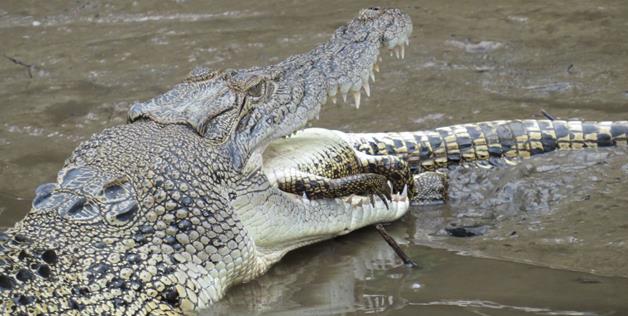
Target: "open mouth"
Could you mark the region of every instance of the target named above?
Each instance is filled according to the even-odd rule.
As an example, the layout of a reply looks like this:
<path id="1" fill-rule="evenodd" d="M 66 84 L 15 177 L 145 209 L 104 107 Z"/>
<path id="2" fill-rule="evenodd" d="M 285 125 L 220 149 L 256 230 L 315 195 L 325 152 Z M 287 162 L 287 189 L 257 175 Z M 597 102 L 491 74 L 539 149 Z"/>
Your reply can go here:
<path id="1" fill-rule="evenodd" d="M 353 149 L 349 143 L 328 134 L 319 135 L 302 129 L 296 129 L 289 135 L 273 140 L 263 153 L 263 171 L 272 185 L 278 188 L 290 199 L 301 204 L 307 209 L 338 210 L 350 215 L 350 223 L 347 228 L 351 230 L 362 226 L 366 223 L 397 219 L 406 212 L 410 204 L 407 184 L 402 190 L 395 192 L 390 181 L 384 181 L 385 187 L 365 184 L 361 190 L 337 190 L 323 194 L 313 194 L 319 190 L 330 190 L 337 187 L 337 183 L 350 177 L 357 178 L 368 175 L 368 169 L 350 173 L 338 172 L 343 176 L 335 176 L 320 169 L 327 164 L 331 168 L 343 168 L 337 165 L 345 163 L 350 164 Z M 368 98 L 371 92 L 370 84 L 375 82 L 375 73 L 380 71 L 382 50 L 388 50 L 392 56 L 402 60 L 405 56 L 405 46 L 409 45 L 410 30 L 389 41 L 383 41 L 378 49 L 372 53 L 366 67 L 352 71 L 353 77 L 344 77 L 328 80 L 326 87 L 327 98 L 323 103 L 330 101 L 336 105 L 339 95 L 345 103 L 349 94 L 353 96 L 353 106 L 360 108 L 362 89 Z M 314 112 L 313 118 L 318 119 L 320 107 Z"/>

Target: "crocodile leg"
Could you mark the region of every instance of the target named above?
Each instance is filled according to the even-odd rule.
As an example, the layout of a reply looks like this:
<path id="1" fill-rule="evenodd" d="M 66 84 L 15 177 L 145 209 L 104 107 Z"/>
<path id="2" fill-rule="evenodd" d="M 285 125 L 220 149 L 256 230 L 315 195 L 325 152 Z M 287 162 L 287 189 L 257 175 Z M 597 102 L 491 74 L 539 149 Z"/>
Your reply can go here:
<path id="1" fill-rule="evenodd" d="M 412 173 L 407 163 L 402 159 L 396 156 L 390 155 L 380 155 L 382 156 L 371 155 L 357 151 L 356 152 L 356 157 L 362 172 L 374 173 L 385 176 L 391 183 L 393 192 L 402 192 L 406 186 L 411 197 L 415 195 L 416 191 Z"/>
<path id="2" fill-rule="evenodd" d="M 391 190 L 387 183 L 387 178 L 382 175 L 370 173 L 364 173 L 338 178 L 329 178 L 305 172 L 298 170 L 292 169 L 276 176 L 278 188 L 285 192 L 301 195 L 305 194 L 309 199 L 326 198 L 334 198 L 346 196 L 353 194 L 365 196 L 369 196 L 374 194 L 381 198 L 386 204 L 386 199 L 391 200 Z"/>
<path id="3" fill-rule="evenodd" d="M 412 202 L 419 204 L 437 204 L 444 203 L 448 196 L 448 185 L 447 174 L 445 173 L 434 171 L 425 171 L 414 176 L 414 182 L 416 185 L 416 192 Z"/>

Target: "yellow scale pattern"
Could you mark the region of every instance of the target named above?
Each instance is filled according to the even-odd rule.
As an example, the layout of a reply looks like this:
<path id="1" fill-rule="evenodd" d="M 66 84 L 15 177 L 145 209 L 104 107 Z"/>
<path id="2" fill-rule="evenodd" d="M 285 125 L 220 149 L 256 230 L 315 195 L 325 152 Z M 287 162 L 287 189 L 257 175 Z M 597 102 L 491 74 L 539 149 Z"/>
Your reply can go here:
<path id="1" fill-rule="evenodd" d="M 447 126 L 427 131 L 387 133 L 351 134 L 351 139 L 356 149 L 370 155 L 394 155 L 408 161 L 414 172 L 429 171 L 455 164 L 485 161 L 499 158 L 507 161 L 511 159 L 526 158 L 536 154 L 557 150 L 592 148 L 600 146 L 627 145 L 628 121 L 608 121 L 599 122 L 534 120 L 528 120 L 505 120 Z"/>

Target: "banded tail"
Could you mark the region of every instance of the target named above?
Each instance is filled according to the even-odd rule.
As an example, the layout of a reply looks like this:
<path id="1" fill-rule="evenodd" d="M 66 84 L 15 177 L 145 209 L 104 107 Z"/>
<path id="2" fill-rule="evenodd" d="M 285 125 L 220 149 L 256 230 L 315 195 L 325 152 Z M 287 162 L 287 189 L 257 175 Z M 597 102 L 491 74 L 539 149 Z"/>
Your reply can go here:
<path id="1" fill-rule="evenodd" d="M 409 163 L 414 172 L 429 171 L 455 164 L 479 161 L 491 161 L 497 158 L 526 158 L 531 156 L 556 150 L 591 148 L 627 144 L 628 121 L 609 121 L 595 122 L 548 120 L 506 120 L 448 126 L 426 131 L 386 133 L 363 133 L 349 134 L 350 140 L 357 150 L 373 155 L 394 155 L 402 158 Z"/>

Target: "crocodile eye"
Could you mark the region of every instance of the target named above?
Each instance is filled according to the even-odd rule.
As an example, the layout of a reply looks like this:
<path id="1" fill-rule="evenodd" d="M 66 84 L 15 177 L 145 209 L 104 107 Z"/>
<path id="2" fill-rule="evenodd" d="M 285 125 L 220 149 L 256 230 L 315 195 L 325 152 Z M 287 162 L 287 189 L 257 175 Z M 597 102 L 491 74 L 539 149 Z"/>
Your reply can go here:
<path id="1" fill-rule="evenodd" d="M 361 10 L 358 15 L 358 19 L 363 20 L 361 21 L 366 21 L 374 19 L 380 16 L 383 12 L 380 7 L 369 7 L 371 8 Z"/>
<path id="2" fill-rule="evenodd" d="M 255 99 L 258 99 L 264 96 L 266 88 L 266 84 L 265 81 L 260 81 L 259 83 L 252 87 L 247 90 L 247 94 Z"/>

